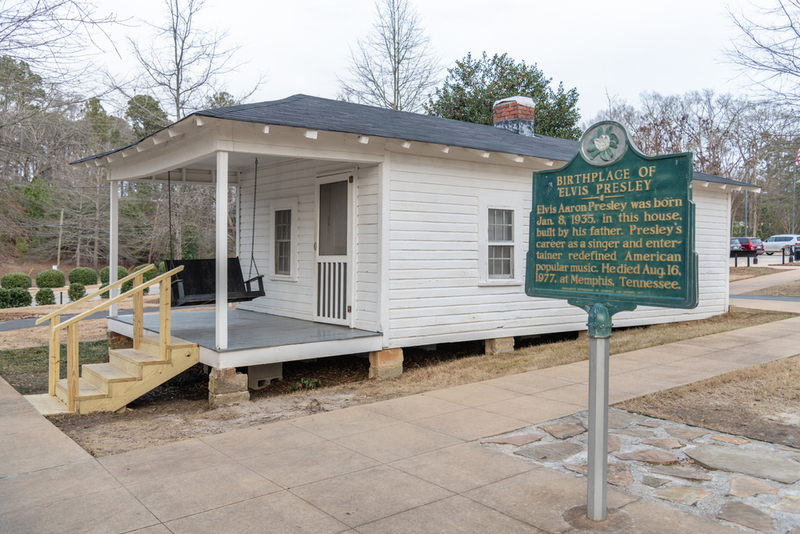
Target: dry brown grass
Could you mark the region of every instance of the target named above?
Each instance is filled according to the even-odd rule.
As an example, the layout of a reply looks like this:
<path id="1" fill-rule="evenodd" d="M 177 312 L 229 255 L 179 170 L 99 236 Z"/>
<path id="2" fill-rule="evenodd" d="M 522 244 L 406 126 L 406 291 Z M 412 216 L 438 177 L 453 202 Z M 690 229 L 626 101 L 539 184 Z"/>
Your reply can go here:
<path id="1" fill-rule="evenodd" d="M 800 389 L 800 355 L 739 370 L 702 381 L 640 397 L 619 403 L 616 407 L 652 416 L 717 430 L 796 447 L 800 447 Z"/>
<path id="2" fill-rule="evenodd" d="M 491 355 L 475 355 L 405 371 L 400 378 L 390 381 L 369 381 L 324 388 L 332 391 L 341 390 L 355 391 L 368 397 L 383 399 L 409 395 L 521 373 L 534 370 L 587 360 L 589 352 L 589 340 L 584 334 L 579 339 L 526 347 L 507 354 Z M 793 317 L 794 314 L 756 310 L 742 309 L 704 320 L 681 323 L 670 323 L 645 327 L 615 330 L 610 345 L 611 355 L 693 338 L 757 325 Z"/>
<path id="3" fill-rule="evenodd" d="M 800 297 L 800 281 L 795 281 L 784 284 L 773 286 L 759 290 L 753 291 L 745 294 L 750 295 L 776 296 L 785 297 Z"/>
<path id="4" fill-rule="evenodd" d="M 760 267 L 753 266 L 749 267 L 730 267 L 730 282 L 746 279 L 778 273 L 783 271 L 770 267 Z"/>

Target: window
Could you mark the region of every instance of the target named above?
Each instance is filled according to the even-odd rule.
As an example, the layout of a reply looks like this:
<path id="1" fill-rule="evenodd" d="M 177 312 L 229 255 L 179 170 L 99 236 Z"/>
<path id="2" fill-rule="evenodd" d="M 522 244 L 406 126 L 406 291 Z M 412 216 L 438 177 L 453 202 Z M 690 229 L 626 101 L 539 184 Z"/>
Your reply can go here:
<path id="1" fill-rule="evenodd" d="M 272 200 L 268 220 L 272 226 L 268 233 L 273 242 L 267 245 L 272 254 L 271 262 L 272 268 L 270 279 L 277 281 L 297 281 L 298 243 L 298 198 L 289 198 Z"/>
<path id="2" fill-rule="evenodd" d="M 523 222 L 530 209 L 530 199 L 523 193 L 516 194 L 510 193 L 502 197 L 483 195 L 478 197 L 478 286 L 524 285 L 527 229 Z"/>
<path id="3" fill-rule="evenodd" d="M 280 210 L 275 210 L 274 229 L 275 227 L 275 269 L 274 273 L 277 275 L 291 275 L 291 210 L 289 209 L 284 209 Z"/>
<path id="4" fill-rule="evenodd" d="M 514 223 L 514 211 L 505 209 L 488 209 L 488 279 L 514 279 Z"/>

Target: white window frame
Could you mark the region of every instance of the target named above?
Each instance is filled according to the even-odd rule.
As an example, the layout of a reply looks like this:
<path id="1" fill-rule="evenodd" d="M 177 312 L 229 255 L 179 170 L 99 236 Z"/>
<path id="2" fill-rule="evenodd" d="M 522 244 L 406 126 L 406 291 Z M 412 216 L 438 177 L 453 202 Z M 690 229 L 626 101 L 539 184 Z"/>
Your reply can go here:
<path id="1" fill-rule="evenodd" d="M 526 251 L 524 247 L 524 235 L 526 234 L 524 224 L 524 201 L 511 198 L 496 198 L 481 198 L 479 204 L 478 244 L 479 248 L 479 286 L 516 286 L 524 284 L 524 258 Z M 512 231 L 513 241 L 499 244 L 512 246 L 512 260 L 513 278 L 490 278 L 488 273 L 489 253 L 490 244 L 488 239 L 489 219 L 489 209 L 513 211 L 513 227 Z"/>
<path id="2" fill-rule="evenodd" d="M 271 201 L 269 212 L 269 259 L 270 279 L 276 281 L 284 281 L 297 282 L 298 276 L 298 198 L 294 198 L 276 199 Z M 275 215 L 277 211 L 285 211 L 287 210 L 291 212 L 290 217 L 291 221 L 290 228 L 291 247 L 290 256 L 290 274 L 277 274 L 275 271 L 275 251 L 276 247 L 275 224 Z"/>

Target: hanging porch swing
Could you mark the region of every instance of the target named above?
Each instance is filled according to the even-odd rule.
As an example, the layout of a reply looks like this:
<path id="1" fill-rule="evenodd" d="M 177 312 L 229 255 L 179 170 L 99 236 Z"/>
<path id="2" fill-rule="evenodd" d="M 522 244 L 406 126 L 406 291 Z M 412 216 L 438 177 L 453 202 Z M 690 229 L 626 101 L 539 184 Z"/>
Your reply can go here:
<path id="1" fill-rule="evenodd" d="M 171 307 L 210 305 L 216 303 L 216 259 L 174 259 L 171 205 L 171 180 L 168 172 L 168 197 L 170 244 L 170 258 L 163 261 L 168 271 L 180 266 L 184 267 L 183 271 L 172 277 Z M 258 159 L 255 163 L 251 243 L 251 256 L 248 277 L 245 281 L 238 257 L 227 258 L 227 302 L 248 302 L 265 295 L 263 281 L 264 275 L 260 275 L 254 256 L 255 217 L 258 176 Z M 255 266 L 256 276 L 252 276 L 252 271 Z"/>

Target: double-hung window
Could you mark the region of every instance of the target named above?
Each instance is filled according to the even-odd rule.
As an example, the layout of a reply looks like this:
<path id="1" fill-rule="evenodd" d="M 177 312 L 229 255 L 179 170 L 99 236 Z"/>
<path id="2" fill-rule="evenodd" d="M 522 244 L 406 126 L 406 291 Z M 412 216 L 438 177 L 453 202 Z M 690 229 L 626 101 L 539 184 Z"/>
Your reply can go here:
<path id="1" fill-rule="evenodd" d="M 291 276 L 291 250 L 292 246 L 291 233 L 291 229 L 292 209 L 281 209 L 274 211 L 275 246 L 274 257 L 275 261 L 274 274 Z"/>
<path id="2" fill-rule="evenodd" d="M 298 198 L 288 198 L 286 199 L 275 199 L 271 201 L 270 213 L 271 231 L 272 268 L 271 279 L 281 281 L 297 281 L 298 243 Z"/>
<path id="3" fill-rule="evenodd" d="M 488 213 L 488 269 L 487 274 L 489 279 L 514 279 L 514 210 L 489 208 Z"/>
<path id="4" fill-rule="evenodd" d="M 526 209 L 525 199 L 523 195 L 514 196 L 510 194 L 503 197 L 479 196 L 478 227 L 478 247 L 479 251 L 478 282 L 481 286 L 522 285 L 524 277 L 524 263 L 525 249 L 524 245 L 525 231 L 523 220 Z"/>

